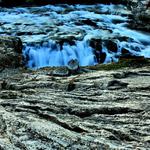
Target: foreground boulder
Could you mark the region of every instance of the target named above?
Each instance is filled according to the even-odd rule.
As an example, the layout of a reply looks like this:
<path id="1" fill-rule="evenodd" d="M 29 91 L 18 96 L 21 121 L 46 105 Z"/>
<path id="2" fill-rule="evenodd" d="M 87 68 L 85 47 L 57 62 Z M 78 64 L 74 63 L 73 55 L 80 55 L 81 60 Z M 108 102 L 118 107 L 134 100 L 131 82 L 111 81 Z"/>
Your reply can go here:
<path id="1" fill-rule="evenodd" d="M 0 67 L 16 67 L 20 66 L 21 62 L 22 47 L 22 43 L 20 39 L 21 38 L 9 36 L 0 36 Z"/>

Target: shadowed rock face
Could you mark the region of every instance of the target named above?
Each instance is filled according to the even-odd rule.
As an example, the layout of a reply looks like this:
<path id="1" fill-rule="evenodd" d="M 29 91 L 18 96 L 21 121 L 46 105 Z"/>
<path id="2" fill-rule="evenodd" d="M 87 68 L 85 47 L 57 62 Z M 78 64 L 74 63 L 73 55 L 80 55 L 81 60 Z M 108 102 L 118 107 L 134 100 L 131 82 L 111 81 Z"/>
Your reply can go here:
<path id="1" fill-rule="evenodd" d="M 21 63 L 22 47 L 22 43 L 20 39 L 20 38 L 9 36 L 0 36 L 0 67 L 18 67 Z"/>
<path id="2" fill-rule="evenodd" d="M 85 149 L 89 150 L 96 149 L 127 149 L 131 150 L 136 148 L 141 149 L 150 149 L 149 119 L 150 111 L 149 112 L 150 102 L 150 66 L 138 68 L 138 69 L 129 68 L 113 71 L 97 71 L 76 76 L 64 77 L 56 77 L 47 75 L 49 71 L 45 69 L 34 72 L 28 72 L 6 69 L 0 73 L 0 136 L 0 148 L 6 150 L 13 150 L 30 149 L 35 150 L 40 149 L 44 149 L 48 150 L 53 149 Z"/>
<path id="3" fill-rule="evenodd" d="M 131 6 L 132 15 L 131 16 L 131 20 L 132 20 L 129 24 L 128 26 L 131 28 L 139 30 L 141 30 L 145 31 L 150 32 L 150 1 L 148 0 L 146 0 L 141 2 L 139 1 L 134 7 L 134 4 L 132 8 Z"/>

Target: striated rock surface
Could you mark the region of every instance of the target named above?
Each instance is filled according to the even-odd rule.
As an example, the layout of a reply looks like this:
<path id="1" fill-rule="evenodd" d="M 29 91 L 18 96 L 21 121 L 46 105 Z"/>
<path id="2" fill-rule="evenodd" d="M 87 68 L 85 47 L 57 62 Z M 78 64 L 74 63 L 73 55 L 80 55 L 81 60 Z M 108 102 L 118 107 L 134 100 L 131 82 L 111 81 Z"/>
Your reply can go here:
<path id="1" fill-rule="evenodd" d="M 113 71 L 94 71 L 90 73 L 67 77 L 57 77 L 48 75 L 49 69 L 47 68 L 36 71 L 28 71 L 15 69 L 13 70 L 6 69 L 0 73 L 0 149 L 5 150 L 22 150 L 26 149 L 31 150 L 46 149 L 44 150 L 57 149 L 68 149 L 72 150 L 83 149 L 87 150 L 100 149 L 138 149 L 142 150 L 150 148 L 150 92 L 150 64 L 141 66 L 140 68 L 125 68 Z"/>
<path id="2" fill-rule="evenodd" d="M 22 43 L 20 39 L 20 38 L 9 36 L 0 36 L 0 67 L 18 67 L 21 63 L 22 47 Z"/>

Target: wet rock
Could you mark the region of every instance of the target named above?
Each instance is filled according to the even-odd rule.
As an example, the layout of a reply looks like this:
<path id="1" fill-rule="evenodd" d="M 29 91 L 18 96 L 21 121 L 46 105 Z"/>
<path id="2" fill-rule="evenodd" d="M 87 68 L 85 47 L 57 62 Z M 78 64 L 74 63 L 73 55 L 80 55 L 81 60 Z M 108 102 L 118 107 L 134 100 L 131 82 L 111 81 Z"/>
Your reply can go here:
<path id="1" fill-rule="evenodd" d="M 96 50 L 102 50 L 102 39 L 99 39 L 95 38 L 97 39 L 93 38 L 91 39 L 90 40 L 90 46 Z"/>
<path id="2" fill-rule="evenodd" d="M 84 73 L 93 72 L 89 69 L 87 69 L 79 66 L 79 64 L 78 60 L 74 59 L 73 59 L 69 61 L 67 66 L 65 67 L 58 67 L 54 69 L 49 73 L 47 74 L 51 76 L 65 77 L 73 75 L 75 75 Z"/>
<path id="3" fill-rule="evenodd" d="M 130 8 L 132 12 L 132 13 L 131 17 L 132 21 L 130 21 L 128 27 L 134 29 L 141 30 L 145 31 L 150 32 L 150 9 L 149 4 L 150 6 L 150 1 L 146 0 L 145 0 L 141 2 L 140 1 L 136 2 L 135 6 L 134 6 Z"/>
<path id="4" fill-rule="evenodd" d="M 101 52 L 100 54 L 99 61 L 100 63 L 104 63 L 105 60 L 107 55 L 105 52 Z"/>
<path id="5" fill-rule="evenodd" d="M 71 74 L 75 74 L 79 72 L 79 63 L 77 59 L 71 59 L 68 63 L 67 67 L 69 70 Z"/>
<path id="6" fill-rule="evenodd" d="M 115 41 L 111 40 L 105 40 L 104 43 L 108 50 L 112 52 L 117 52 L 118 48 L 117 43 Z"/>
<path id="7" fill-rule="evenodd" d="M 106 53 L 101 51 L 102 50 L 94 50 L 95 58 L 96 56 L 96 61 L 99 63 L 104 63 L 104 62 L 106 58 Z"/>
<path id="8" fill-rule="evenodd" d="M 0 36 L 0 54 L 1 52 L 0 59 L 0 66 L 3 67 L 17 67 L 21 65 L 21 61 L 22 49 L 22 43 L 20 39 L 21 38 L 9 36 Z"/>
<path id="9" fill-rule="evenodd" d="M 98 27 L 97 23 L 94 21 L 89 19 L 85 19 L 83 20 L 79 20 L 79 22 L 74 23 L 77 25 L 87 25 L 95 27 Z"/>
<path id="10" fill-rule="evenodd" d="M 106 53 L 104 52 L 102 52 L 102 43 L 103 45 L 102 39 L 98 39 L 92 38 L 90 41 L 90 46 L 93 48 L 95 56 L 96 56 L 96 59 L 98 63 L 103 63 L 104 62 L 106 57 Z"/>
<path id="11" fill-rule="evenodd" d="M 147 13 L 142 13 L 138 14 L 135 16 L 133 17 L 135 17 L 133 21 L 129 23 L 128 27 L 134 29 L 145 31 L 150 32 L 150 25 L 149 27 L 150 21 L 149 23 L 150 17 L 150 11 L 147 15 Z"/>
<path id="12" fill-rule="evenodd" d="M 75 37 L 73 36 L 66 36 L 68 37 L 60 38 L 55 39 L 56 43 L 59 44 L 61 49 L 63 48 L 63 45 L 67 43 L 68 44 L 72 46 L 73 45 L 75 45 Z"/>
<path id="13" fill-rule="evenodd" d="M 138 60 L 136 61 L 140 60 L 138 61 L 142 60 L 141 61 L 146 59 L 142 56 L 139 56 L 131 54 L 132 53 L 127 53 L 126 55 L 122 55 L 120 56 L 120 60 L 127 59 L 128 60 L 132 59 L 130 60 Z"/>
<path id="14" fill-rule="evenodd" d="M 103 47 L 105 46 L 106 47 L 111 51 L 116 51 L 117 49 L 116 50 L 117 46 L 115 42 L 114 44 L 114 42 L 110 40 L 100 39 L 91 39 L 90 42 L 90 46 L 94 49 L 94 53 L 96 57 L 98 63 L 104 63 L 105 60 L 107 55 L 106 52 L 103 52 Z"/>
<path id="15" fill-rule="evenodd" d="M 120 19 L 116 20 L 118 19 L 114 19 L 111 21 L 115 24 L 119 24 L 124 23 L 126 22 L 123 20 L 118 20 Z"/>
<path id="16" fill-rule="evenodd" d="M 121 50 L 122 54 L 121 53 L 122 57 L 129 57 L 129 59 L 131 55 L 132 57 L 132 53 L 127 49 L 124 48 Z"/>
<path id="17" fill-rule="evenodd" d="M 130 41 L 134 40 L 126 36 L 121 36 L 119 37 L 118 38 L 120 42 L 125 41 L 127 42 Z"/>
<path id="18" fill-rule="evenodd" d="M 67 66 L 65 67 L 58 67 L 49 72 L 48 75 L 52 76 L 65 77 L 69 76 L 74 75 L 85 73 L 91 72 L 91 70 L 84 68 L 80 67 L 79 64 L 78 60 L 74 59 L 73 59 L 69 61 Z"/>

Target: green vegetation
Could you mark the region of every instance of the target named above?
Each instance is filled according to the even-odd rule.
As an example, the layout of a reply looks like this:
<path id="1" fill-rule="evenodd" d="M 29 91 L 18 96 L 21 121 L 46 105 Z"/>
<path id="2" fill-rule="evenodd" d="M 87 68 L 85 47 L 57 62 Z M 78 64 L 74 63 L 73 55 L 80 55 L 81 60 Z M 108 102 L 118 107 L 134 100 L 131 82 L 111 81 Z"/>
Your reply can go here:
<path id="1" fill-rule="evenodd" d="M 117 63 L 101 64 L 99 64 L 95 66 L 91 66 L 85 67 L 92 70 L 115 70 L 124 68 L 129 67 L 135 68 L 145 66 L 150 65 L 150 59 L 146 59 L 142 57 L 137 58 L 139 57 L 135 58 L 130 58 L 132 59 L 128 58 L 130 59 L 125 58 L 119 59 L 121 60 Z"/>

